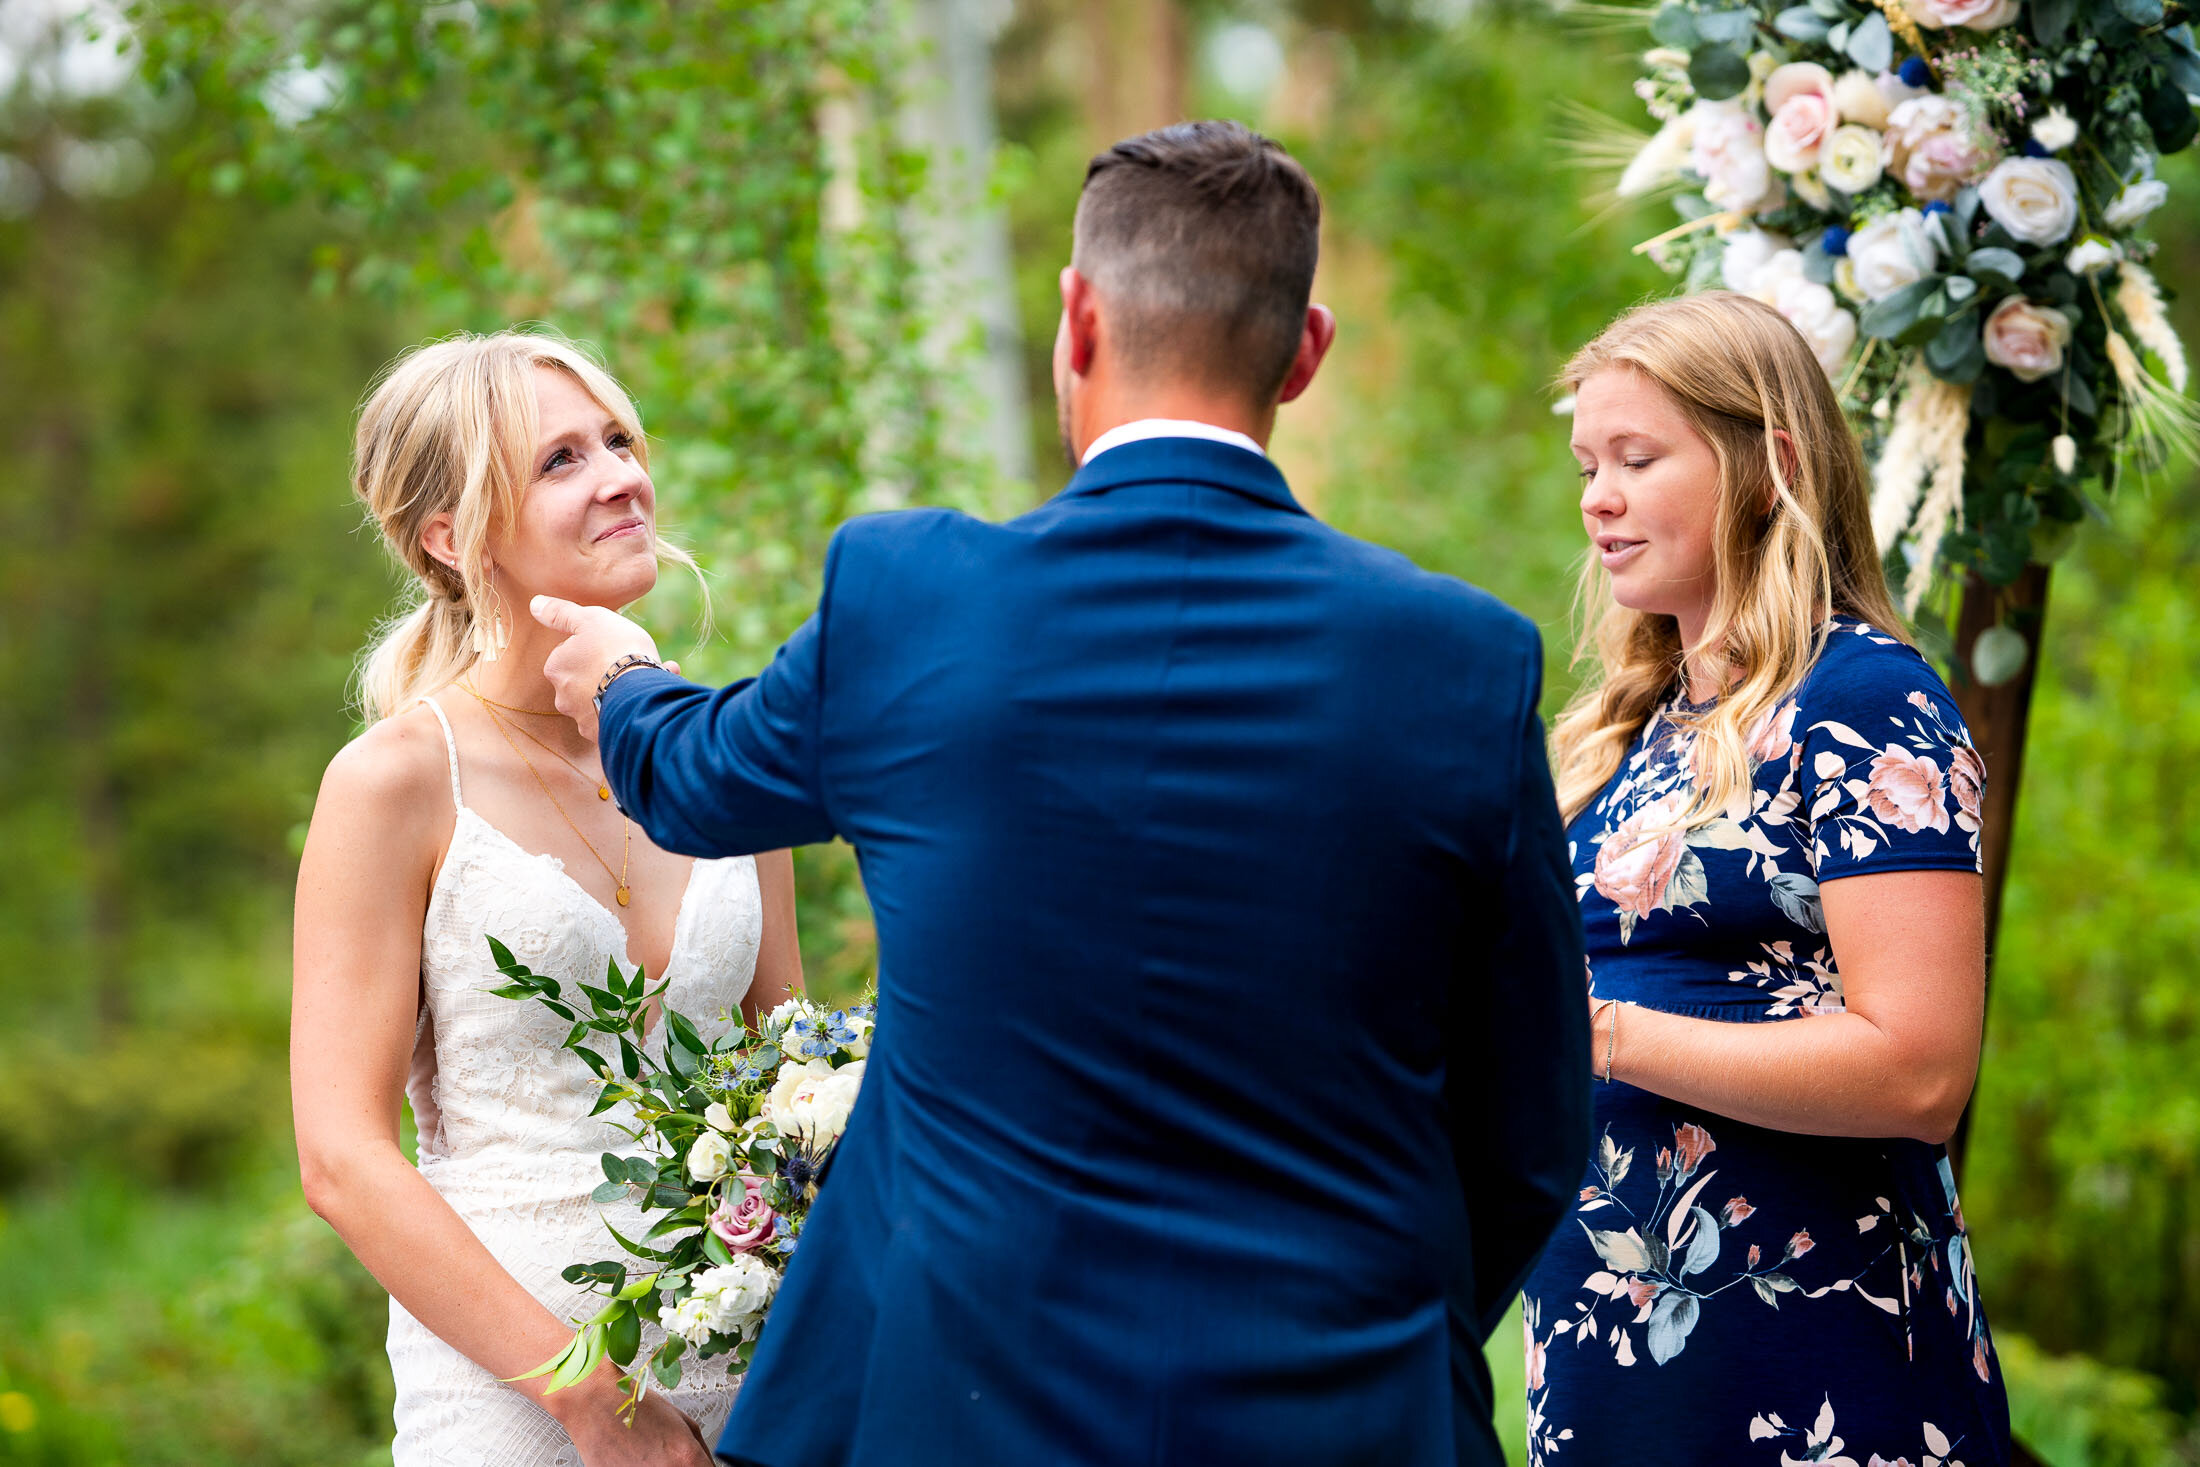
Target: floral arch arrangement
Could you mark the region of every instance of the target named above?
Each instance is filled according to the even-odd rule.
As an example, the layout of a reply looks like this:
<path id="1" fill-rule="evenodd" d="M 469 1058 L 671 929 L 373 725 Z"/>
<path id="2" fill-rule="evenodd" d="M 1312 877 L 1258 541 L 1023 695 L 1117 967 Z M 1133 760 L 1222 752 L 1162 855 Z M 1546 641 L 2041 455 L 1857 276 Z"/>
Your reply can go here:
<path id="1" fill-rule="evenodd" d="M 2156 248 L 2139 231 L 2168 190 L 2154 175 L 2157 159 L 2194 141 L 2200 53 L 2180 0 L 1826 0 L 1797 4 L 1666 0 L 1647 15 L 1654 43 L 1635 89 L 1661 128 L 1633 148 L 1617 191 L 1624 198 L 1670 195 L 1683 222 L 1639 247 L 1693 290 L 1725 286 L 1766 300 L 1799 328 L 1839 387 L 1874 464 L 1873 522 L 1906 611 L 1916 614 L 1930 587 L 1969 579 L 2007 587 L 2034 561 L 2052 560 L 2128 467 L 2150 470 L 2200 445 L 2200 418 L 2184 395 L 2188 363 L 2147 263 Z M 2020 670 L 2025 639 L 1994 625 L 1957 650 L 1978 682 L 1993 685 Z"/>

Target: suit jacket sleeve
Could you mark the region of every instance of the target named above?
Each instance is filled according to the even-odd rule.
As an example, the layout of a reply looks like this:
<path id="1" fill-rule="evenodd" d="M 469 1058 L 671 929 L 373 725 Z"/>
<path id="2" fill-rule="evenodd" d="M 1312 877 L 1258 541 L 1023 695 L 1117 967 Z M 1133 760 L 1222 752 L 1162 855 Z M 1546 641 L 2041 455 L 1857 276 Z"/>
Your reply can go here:
<path id="1" fill-rule="evenodd" d="M 824 691 L 826 625 L 836 554 L 828 552 L 825 595 L 816 613 L 788 640 L 762 674 L 713 691 L 647 668 L 616 679 L 602 701 L 599 738 L 605 777 L 623 809 L 662 848 L 699 857 L 734 856 L 829 840 L 837 833 L 820 775 L 819 729 Z"/>
<path id="2" fill-rule="evenodd" d="M 1475 1317 L 1484 1338 L 1495 1328 L 1555 1228 L 1576 1201 L 1591 1145 L 1589 1034 L 1582 932 L 1571 870 L 1537 710 L 1542 685 L 1540 640 L 1531 638 L 1524 696 L 1514 722 L 1511 828 L 1503 868 L 1484 913 L 1490 937 L 1483 961 L 1459 996 L 1461 1009 L 1447 1066 L 1447 1092 L 1455 1152 L 1472 1231 Z"/>

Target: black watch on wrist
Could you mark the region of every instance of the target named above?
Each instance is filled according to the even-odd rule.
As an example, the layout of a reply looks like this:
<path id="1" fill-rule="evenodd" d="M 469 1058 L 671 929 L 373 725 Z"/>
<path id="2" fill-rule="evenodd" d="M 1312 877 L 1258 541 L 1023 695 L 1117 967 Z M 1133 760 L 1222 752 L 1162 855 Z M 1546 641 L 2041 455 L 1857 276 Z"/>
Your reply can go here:
<path id="1" fill-rule="evenodd" d="M 655 657 L 645 654 L 626 654 L 613 662 L 600 679 L 592 699 L 593 705 L 600 716 L 604 695 L 616 679 L 637 667 L 644 666 L 653 667 L 663 670 L 663 663 Z"/>

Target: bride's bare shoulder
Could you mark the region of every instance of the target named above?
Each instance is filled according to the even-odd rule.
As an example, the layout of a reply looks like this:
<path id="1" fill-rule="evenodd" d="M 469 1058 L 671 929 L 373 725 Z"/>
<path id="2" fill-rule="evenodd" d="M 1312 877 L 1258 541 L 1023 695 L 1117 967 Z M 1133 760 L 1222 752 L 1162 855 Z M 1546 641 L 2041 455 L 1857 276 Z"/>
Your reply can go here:
<path id="1" fill-rule="evenodd" d="M 423 702 L 373 724 L 337 753 L 324 774 L 316 807 L 316 818 L 331 813 L 349 823 L 434 826 L 449 824 L 452 802 L 447 746 L 433 711 Z"/>

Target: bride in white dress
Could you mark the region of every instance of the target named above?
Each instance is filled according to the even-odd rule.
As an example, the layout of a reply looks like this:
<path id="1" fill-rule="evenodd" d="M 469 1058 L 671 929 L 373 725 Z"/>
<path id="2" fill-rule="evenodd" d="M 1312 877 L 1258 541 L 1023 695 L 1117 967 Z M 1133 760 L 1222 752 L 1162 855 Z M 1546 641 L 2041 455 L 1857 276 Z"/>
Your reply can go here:
<path id="1" fill-rule="evenodd" d="M 485 936 L 494 934 L 537 971 L 566 983 L 601 981 L 609 958 L 670 980 L 666 1000 L 712 1036 L 800 986 L 789 854 L 698 862 L 659 850 L 612 803 L 593 748 L 554 710 L 542 663 L 558 639 L 524 613 L 534 594 L 619 609 L 653 587 L 661 561 L 689 562 L 658 538 L 644 440 L 627 395 L 580 352 L 549 337 L 508 333 L 448 340 L 407 354 L 385 376 L 360 414 L 353 481 L 392 551 L 422 582 L 422 604 L 381 633 L 361 672 L 369 728 L 329 765 L 302 858 L 294 935 L 293 1100 L 305 1197 L 392 1294 L 389 1350 L 396 1387 L 395 1467 L 703 1467 L 734 1396 L 723 1359 L 692 1366 L 675 1392 L 649 1391 L 631 1429 L 619 1420 L 616 1369 L 544 1398 L 542 1379 L 505 1384 L 561 1350 L 572 1318 L 601 1302 L 559 1277 L 567 1264 L 624 1257 L 604 1221 L 633 1238 L 641 1220 L 629 1204 L 592 1205 L 602 1152 L 633 1145 L 592 1109 L 597 1090 L 588 1071 L 560 1047 L 566 1027 L 540 1006 L 500 998 Z M 400 1100 L 409 1096 L 418 1128 L 418 1166 L 400 1148 Z M 646 1331 L 640 1361 L 662 1338 Z"/>

